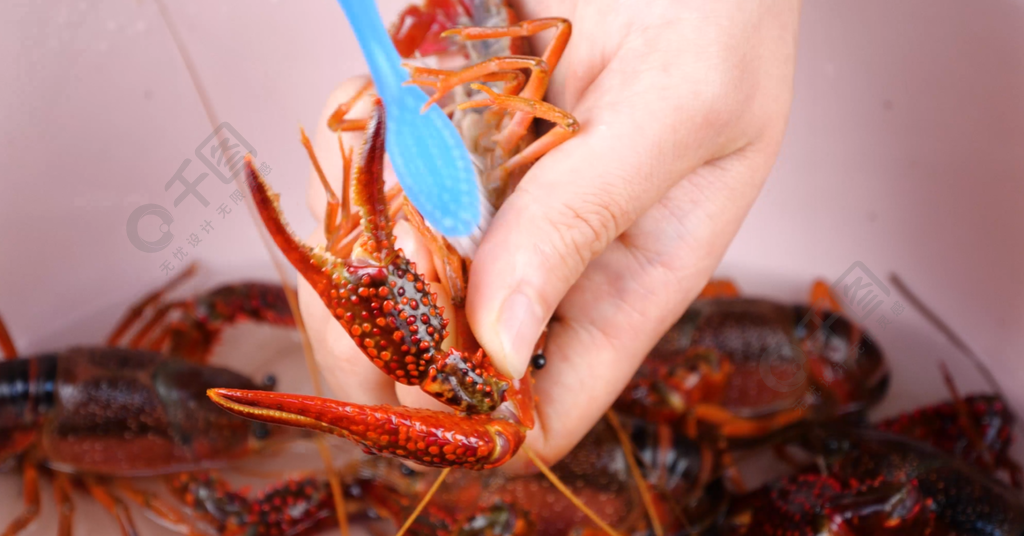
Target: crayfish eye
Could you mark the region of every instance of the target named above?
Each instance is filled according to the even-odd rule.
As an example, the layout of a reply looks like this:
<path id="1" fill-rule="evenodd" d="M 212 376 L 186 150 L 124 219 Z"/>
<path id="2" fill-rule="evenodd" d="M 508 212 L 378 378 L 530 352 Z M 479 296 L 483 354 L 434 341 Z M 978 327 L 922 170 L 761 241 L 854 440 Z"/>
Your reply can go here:
<path id="1" fill-rule="evenodd" d="M 253 424 L 252 429 L 252 434 L 255 439 L 259 440 L 263 440 L 267 439 L 270 435 L 270 430 L 268 424 L 258 422 Z"/>
<path id="2" fill-rule="evenodd" d="M 538 353 L 531 358 L 531 365 L 534 370 L 541 370 L 546 366 L 547 362 L 546 356 L 542 353 Z"/>
<path id="3" fill-rule="evenodd" d="M 271 374 L 267 374 L 264 378 L 261 384 L 266 390 L 272 390 L 276 387 L 277 379 L 275 375 Z"/>

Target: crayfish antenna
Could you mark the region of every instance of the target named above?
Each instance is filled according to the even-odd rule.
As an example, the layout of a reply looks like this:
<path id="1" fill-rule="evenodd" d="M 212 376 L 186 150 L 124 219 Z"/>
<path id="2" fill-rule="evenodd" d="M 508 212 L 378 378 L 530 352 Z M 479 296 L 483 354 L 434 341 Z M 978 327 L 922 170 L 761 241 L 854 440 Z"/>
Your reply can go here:
<path id="1" fill-rule="evenodd" d="M 636 483 L 643 503 L 648 514 L 653 532 L 657 536 L 663 536 L 664 532 L 651 495 L 649 487 L 634 456 L 633 446 L 616 414 L 609 409 L 606 413 L 606 418 L 614 431 L 622 447 L 624 456 L 629 467 L 630 472 Z"/>
<path id="2" fill-rule="evenodd" d="M 350 536 L 347 504 L 341 484 L 339 474 L 335 471 L 331 453 L 324 437 L 318 435 L 314 440 L 328 475 L 327 479 L 332 493 L 335 515 L 339 525 L 340 536 Z M 293 312 L 296 327 L 299 332 L 305 361 L 311 376 L 314 395 L 322 396 L 322 388 L 317 366 L 308 334 L 298 304 L 298 297 L 296 288 L 284 284 L 283 289 L 290 308 Z"/>
<path id="3" fill-rule="evenodd" d="M 413 511 L 407 518 L 395 535 L 396 536 L 403 536 L 413 524 L 426 506 L 435 494 L 450 472 L 452 468 L 448 467 L 443 470 L 427 492 Z"/>
<path id="4" fill-rule="evenodd" d="M 982 458 L 982 462 L 989 470 L 995 470 L 996 464 L 993 455 L 983 440 L 977 424 L 971 415 L 971 410 L 959 391 L 947 365 L 943 360 L 939 364 L 946 385 L 950 393 L 958 414 L 958 419 L 967 437 Z"/>
<path id="5" fill-rule="evenodd" d="M 610 536 L 619 536 L 619 533 L 604 521 L 565 485 L 537 455 L 530 449 L 524 445 L 522 449 L 527 455 L 533 464 L 545 475 L 555 488 L 559 490 L 561 493 L 602 530 Z"/>

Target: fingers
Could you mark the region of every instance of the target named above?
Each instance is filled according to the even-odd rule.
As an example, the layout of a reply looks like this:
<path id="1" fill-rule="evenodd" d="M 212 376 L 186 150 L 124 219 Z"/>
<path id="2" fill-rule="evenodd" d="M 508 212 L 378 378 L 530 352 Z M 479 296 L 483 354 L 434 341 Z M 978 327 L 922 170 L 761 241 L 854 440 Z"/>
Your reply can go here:
<path id="1" fill-rule="evenodd" d="M 498 212 L 487 232 L 472 265 L 467 311 L 474 332 L 501 371 L 520 378 L 527 367 L 533 346 L 558 303 L 590 262 L 676 183 L 703 163 L 715 157 L 723 145 L 703 139 L 698 134 L 704 123 L 703 110 L 692 106 L 674 111 L 680 125 L 696 125 L 698 133 L 679 130 L 677 124 L 660 121 L 646 123 L 639 118 L 666 112 L 651 104 L 631 104 L 628 110 L 618 103 L 597 99 L 582 102 L 578 115 L 583 128 L 580 133 L 538 161 Z M 608 95 L 604 88 L 599 88 L 598 95 Z M 617 88 L 611 94 L 624 95 Z"/>
<path id="2" fill-rule="evenodd" d="M 540 425 L 526 440 L 549 463 L 561 458 L 585 435 L 624 389 L 646 354 L 679 317 L 708 280 L 757 195 L 770 166 L 772 155 L 745 152 L 700 169 L 675 186 L 627 231 L 592 262 L 561 303 L 550 326 L 546 352 L 549 364 L 536 374 L 537 415 Z"/>

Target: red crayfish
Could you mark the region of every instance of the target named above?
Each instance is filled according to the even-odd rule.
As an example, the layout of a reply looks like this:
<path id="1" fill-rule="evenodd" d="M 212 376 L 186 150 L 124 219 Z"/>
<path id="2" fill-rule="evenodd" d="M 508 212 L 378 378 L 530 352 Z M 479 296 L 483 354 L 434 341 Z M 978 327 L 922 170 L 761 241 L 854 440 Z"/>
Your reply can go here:
<path id="1" fill-rule="evenodd" d="M 253 283 L 226 286 L 194 299 L 165 304 L 160 301 L 167 291 L 195 271 L 191 268 L 167 286 L 137 303 L 110 337 L 112 344 L 123 338 L 151 309 L 157 309 L 150 322 L 137 330 L 129 347 L 79 347 L 64 351 L 20 358 L 5 327 L 0 321 L 0 341 L 6 360 L 0 362 L 0 461 L 18 460 L 22 473 L 25 509 L 2 533 L 11 536 L 25 528 L 39 514 L 40 502 L 38 481 L 41 467 L 53 474 L 55 495 L 60 507 L 60 534 L 71 534 L 71 487 L 78 482 L 117 518 L 125 535 L 136 533 L 128 510 L 117 496 L 119 492 L 176 526 L 189 527 L 188 519 L 153 495 L 137 489 L 123 478 L 200 470 L 253 454 L 271 439 L 296 435 L 226 414 L 206 398 L 206 390 L 217 385 L 253 389 L 266 388 L 230 370 L 202 364 L 226 324 L 246 319 L 294 327 L 281 287 Z M 193 362 L 143 348 L 183 352 Z"/>
<path id="2" fill-rule="evenodd" d="M 859 412 L 880 400 L 887 390 L 889 375 L 881 351 L 855 324 L 847 320 L 823 283 L 815 283 L 812 295 L 813 306 L 790 306 L 766 300 L 740 297 L 731 282 L 712 282 L 650 353 L 615 406 L 624 411 L 658 421 L 683 421 L 690 437 L 697 437 L 699 424 L 709 425 L 716 433 L 730 439 L 758 438 L 808 418 L 819 420 Z"/>
<path id="3" fill-rule="evenodd" d="M 651 352 L 616 403 L 616 409 L 652 421 L 680 427 L 690 437 L 718 450 L 718 457 L 707 451 L 705 459 L 719 458 L 727 468 L 732 465 L 729 447 L 761 445 L 779 432 L 796 425 L 858 415 L 881 399 L 888 387 L 889 372 L 880 350 L 858 327 L 840 314 L 841 308 L 821 281 L 812 286 L 811 306 L 787 305 L 767 300 L 740 297 L 733 283 L 713 280 Z M 742 488 L 738 477 L 733 473 L 735 487 Z M 704 463 L 705 471 L 710 471 L 714 464 Z M 702 482 L 713 476 L 706 472 Z"/>
<path id="4" fill-rule="evenodd" d="M 314 289 L 369 360 L 398 383 L 416 386 L 456 411 L 458 415 L 406 407 L 370 407 L 322 398 L 231 389 L 212 389 L 210 397 L 227 410 L 252 419 L 313 429 L 353 440 L 369 452 L 396 456 L 428 466 L 484 469 L 504 464 L 517 452 L 534 423 L 531 378 L 510 379 L 497 372 L 468 329 L 463 313 L 468 263 L 445 238 L 432 232 L 410 204 L 398 205 L 396 194 L 385 191 L 383 173 L 385 112 L 378 99 L 366 128 L 367 140 L 351 178 L 346 164 L 341 199 L 335 194 L 305 142 L 329 197 L 325 228 L 328 246 L 316 249 L 305 244 L 289 230 L 278 209 L 276 197 L 251 163 L 247 165 L 247 182 L 261 218 L 282 252 Z M 429 2 L 425 11 L 409 8 L 402 17 L 413 21 L 409 31 L 396 30 L 396 38 L 407 52 L 436 42 L 439 37 L 458 37 L 462 41 L 444 50 L 464 55 L 472 65 L 456 72 L 414 67 L 412 83 L 435 88 L 432 103 L 454 92 L 457 108 L 452 118 L 475 154 L 484 162 L 481 188 L 492 207 L 497 207 L 512 188 L 513 176 L 578 129 L 573 117 L 539 100 L 570 35 L 569 22 L 560 18 L 515 23 L 510 9 L 495 2 Z M 451 300 L 448 318 L 432 289 L 396 245 L 391 226 L 400 211 L 425 234 L 439 262 L 440 286 Z M 541 58 L 512 55 L 513 42 L 549 28 L 556 28 L 556 37 Z M 528 133 L 535 115 L 556 122 L 556 128 L 531 143 Z M 487 98 L 470 102 L 461 85 L 470 82 L 506 82 L 501 94 L 479 83 L 472 86 Z M 343 104 L 330 121 L 338 129 L 354 128 L 343 119 L 349 108 Z M 460 27 L 437 32 L 437 25 L 446 23 L 498 24 L 502 27 Z M 456 332 L 456 347 L 447 348 L 451 321 Z M 359 215 L 349 216 L 348 200 L 350 178 L 352 201 Z M 496 106 L 494 113 L 472 114 L 474 108 Z M 520 69 L 531 70 L 527 81 Z"/>
<path id="5" fill-rule="evenodd" d="M 883 421 L 870 429 L 819 423 L 801 432 L 800 445 L 818 461 L 794 476 L 778 479 L 736 501 L 723 528 L 724 535 L 808 535 L 830 534 L 845 536 L 887 534 L 1018 536 L 1024 531 L 1024 498 L 995 476 L 1004 469 L 1019 490 L 1019 467 L 1007 454 L 1012 438 L 1013 416 L 1000 398 L 986 394 L 961 398 L 947 372 L 946 379 L 954 400 L 926 407 Z"/>
<path id="6" fill-rule="evenodd" d="M 738 501 L 723 532 L 728 535 L 862 535 L 903 534 L 978 536 L 1018 536 L 1024 532 L 1024 499 L 1010 486 L 930 445 L 887 432 L 860 428 L 818 427 L 808 432 L 803 442 L 823 465 L 773 482 Z"/>

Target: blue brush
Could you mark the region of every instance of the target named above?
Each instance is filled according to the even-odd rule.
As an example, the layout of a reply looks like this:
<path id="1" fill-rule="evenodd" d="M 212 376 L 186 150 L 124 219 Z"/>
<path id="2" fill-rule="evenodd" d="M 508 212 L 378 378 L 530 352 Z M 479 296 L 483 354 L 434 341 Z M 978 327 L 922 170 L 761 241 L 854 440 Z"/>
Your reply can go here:
<path id="1" fill-rule="evenodd" d="M 424 113 L 419 112 L 429 99 L 418 87 L 402 86 L 409 77 L 376 8 L 374 0 L 338 0 L 347 17 L 369 66 L 376 89 L 386 108 L 386 150 L 405 194 L 430 225 L 447 237 L 467 236 L 478 228 L 481 217 L 481 202 L 475 171 L 468 151 L 455 127 L 443 111 L 435 103 Z"/>

